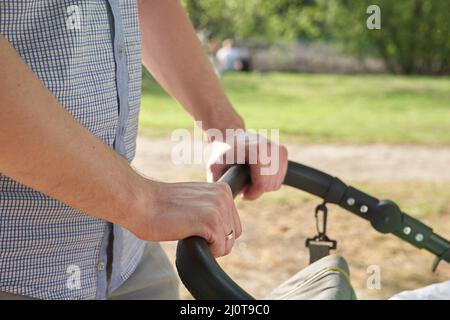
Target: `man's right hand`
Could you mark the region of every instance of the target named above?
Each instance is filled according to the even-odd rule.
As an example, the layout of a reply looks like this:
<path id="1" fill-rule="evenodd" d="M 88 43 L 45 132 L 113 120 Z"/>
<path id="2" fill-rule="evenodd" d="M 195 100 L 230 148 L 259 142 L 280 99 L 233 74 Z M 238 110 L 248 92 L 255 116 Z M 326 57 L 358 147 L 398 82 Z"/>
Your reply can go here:
<path id="1" fill-rule="evenodd" d="M 126 226 L 141 239 L 151 241 L 161 241 L 178 240 L 193 236 L 199 236 L 203 238 L 209 243 L 212 254 L 216 257 L 227 255 L 233 247 L 235 238 L 239 237 L 242 231 L 240 220 L 235 206 L 230 188 L 226 183 L 219 182 L 213 183 L 194 182 L 180 183 L 165 183 L 146 180 L 152 186 L 142 196 L 142 200 L 138 206 L 137 211 L 130 219 L 131 225 Z M 226 236 L 233 232 L 233 238 L 228 240 Z"/>

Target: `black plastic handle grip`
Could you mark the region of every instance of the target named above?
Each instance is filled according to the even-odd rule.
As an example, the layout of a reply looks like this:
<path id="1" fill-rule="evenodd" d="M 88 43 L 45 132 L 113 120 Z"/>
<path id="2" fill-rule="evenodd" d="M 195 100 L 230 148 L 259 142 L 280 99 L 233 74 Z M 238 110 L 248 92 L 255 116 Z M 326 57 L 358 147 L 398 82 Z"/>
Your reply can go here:
<path id="1" fill-rule="evenodd" d="M 450 242 L 444 238 L 434 233 L 432 229 L 421 222 L 401 211 L 399 207 L 391 201 L 380 200 L 350 186 L 345 185 L 342 181 L 323 172 L 304 165 L 289 161 L 288 168 L 284 184 L 297 188 L 317 196 L 329 203 L 333 203 L 369 221 L 376 230 L 383 233 L 391 233 L 419 248 L 423 248 L 434 254 L 441 260 L 450 262 Z M 254 298 L 231 279 L 221 268 L 210 253 L 208 245 L 204 239 L 197 237 L 191 237 L 178 242 L 176 264 L 180 278 L 186 287 L 196 299 L 231 299 L 246 300 Z M 248 167 L 244 165 L 238 165 L 229 169 L 220 180 L 229 184 L 234 197 L 248 184 L 250 180 Z"/>
<path id="2" fill-rule="evenodd" d="M 233 281 L 222 269 L 218 264 L 210 252 L 207 242 L 203 239 L 199 237 L 191 237 L 178 242 L 176 261 L 177 270 L 183 283 L 186 287 L 196 299 L 205 300 L 216 300 L 220 299 L 231 300 L 251 300 L 255 299 Z M 243 165 L 238 165 L 229 169 L 220 180 L 229 184 L 234 198 L 249 183 L 250 179 L 248 167 Z"/>

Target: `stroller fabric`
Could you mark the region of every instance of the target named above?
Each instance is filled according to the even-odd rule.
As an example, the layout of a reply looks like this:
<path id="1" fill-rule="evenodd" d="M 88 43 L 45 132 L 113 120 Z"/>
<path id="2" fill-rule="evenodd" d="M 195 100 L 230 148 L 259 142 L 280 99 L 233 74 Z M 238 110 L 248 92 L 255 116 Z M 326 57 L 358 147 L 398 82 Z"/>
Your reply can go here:
<path id="1" fill-rule="evenodd" d="M 311 264 L 297 273 L 288 280 L 272 291 L 266 298 L 274 300 L 356 300 L 356 295 L 350 283 L 350 275 L 348 266 L 345 260 L 341 256 L 335 255 L 329 255 Z"/>
<path id="2" fill-rule="evenodd" d="M 409 291 L 405 291 L 397 294 L 390 298 L 392 300 L 450 300 L 450 280 L 445 282 L 430 285 L 426 287 L 414 290 Z"/>

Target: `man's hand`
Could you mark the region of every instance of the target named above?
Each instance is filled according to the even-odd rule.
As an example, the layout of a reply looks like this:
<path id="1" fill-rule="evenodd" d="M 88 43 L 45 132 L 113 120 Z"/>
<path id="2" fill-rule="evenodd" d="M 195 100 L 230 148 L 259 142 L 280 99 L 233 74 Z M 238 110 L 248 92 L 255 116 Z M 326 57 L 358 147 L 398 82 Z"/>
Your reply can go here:
<path id="1" fill-rule="evenodd" d="M 155 241 L 170 240 L 179 240 L 195 235 L 205 238 L 210 244 L 212 252 L 215 256 L 221 256 L 230 252 L 235 238 L 229 240 L 225 238 L 232 230 L 236 238 L 241 234 L 241 228 L 229 187 L 222 183 L 163 183 L 146 179 L 133 170 L 127 161 L 80 124 L 58 102 L 33 73 L 7 41 L 0 35 L 0 138 L 0 172 L 18 181 L 90 215 L 125 227 L 142 239 Z"/>
<path id="2" fill-rule="evenodd" d="M 251 177 L 251 183 L 243 192 L 244 199 L 249 200 L 254 200 L 261 196 L 264 192 L 276 191 L 281 187 L 287 170 L 287 166 L 288 154 L 287 150 L 283 145 L 279 145 L 261 136 L 243 133 L 242 135 L 237 135 L 232 144 L 228 146 L 227 150 L 223 149 L 219 154 L 215 154 L 208 166 L 208 179 L 212 181 L 217 181 L 225 172 L 228 168 L 237 163 L 246 163 L 249 165 Z"/>
<path id="3" fill-rule="evenodd" d="M 235 239 L 241 235 L 241 224 L 233 199 L 230 188 L 226 183 L 203 183 L 199 182 L 177 183 L 162 183 L 147 180 L 147 194 L 142 194 L 142 205 L 137 210 L 136 214 L 131 217 L 132 223 L 127 226 L 130 230 L 143 240 L 158 241 L 180 240 L 192 236 L 199 236 L 203 238 L 209 243 L 212 254 L 216 257 L 224 256 L 231 252 Z M 233 232 L 233 237 L 229 240 L 226 236 Z"/>
<path id="4" fill-rule="evenodd" d="M 160 1 L 154 0 L 141 0 L 139 4 L 144 64 L 156 79 L 192 116 L 196 121 L 202 121 L 203 129 L 216 129 L 223 132 L 227 129 L 236 129 L 243 128 L 243 121 L 232 106 L 223 90 L 210 62 L 207 57 L 191 23 L 179 2 L 175 0 Z M 274 151 L 279 155 L 279 166 L 275 173 L 263 176 L 261 169 L 277 163 L 266 164 L 258 158 L 258 162 L 250 164 L 252 180 L 252 185 L 243 193 L 246 199 L 256 199 L 264 192 L 278 189 L 283 181 L 287 166 L 287 152 L 285 147 L 274 145 Z M 211 165 L 211 171 L 216 181 L 230 165 Z M 246 142 L 239 142 L 230 147 L 234 149 Z M 248 155 L 253 154 L 250 149 Z M 269 142 L 270 147 L 274 144 Z"/>

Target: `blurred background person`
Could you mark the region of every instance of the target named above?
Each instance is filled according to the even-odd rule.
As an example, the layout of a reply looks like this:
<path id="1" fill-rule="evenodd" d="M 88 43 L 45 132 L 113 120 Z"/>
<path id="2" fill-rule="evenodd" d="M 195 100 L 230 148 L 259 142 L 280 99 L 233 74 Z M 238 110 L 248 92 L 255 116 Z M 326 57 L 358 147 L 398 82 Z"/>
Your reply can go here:
<path id="1" fill-rule="evenodd" d="M 222 74 L 228 71 L 251 71 L 251 60 L 249 50 L 241 47 L 237 45 L 233 39 L 227 39 L 222 42 L 222 47 L 217 51 L 216 56 L 218 62 L 219 68 L 220 73 Z"/>

